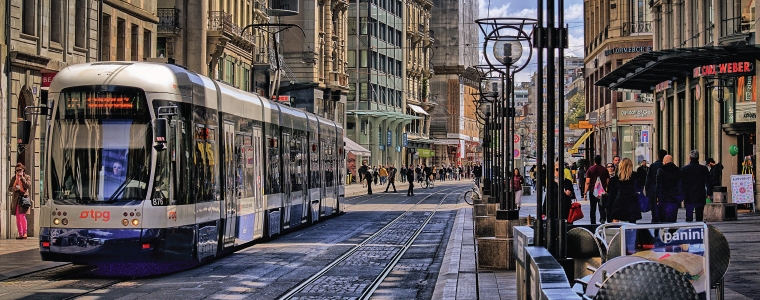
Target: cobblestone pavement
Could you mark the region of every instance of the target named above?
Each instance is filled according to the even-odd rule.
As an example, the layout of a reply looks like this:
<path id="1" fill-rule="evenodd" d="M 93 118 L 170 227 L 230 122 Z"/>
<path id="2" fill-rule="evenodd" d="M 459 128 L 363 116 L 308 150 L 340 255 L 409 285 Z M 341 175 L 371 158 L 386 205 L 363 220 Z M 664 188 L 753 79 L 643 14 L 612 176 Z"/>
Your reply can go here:
<path id="1" fill-rule="evenodd" d="M 381 234 L 366 242 L 364 246 L 291 299 L 354 299 L 370 286 L 387 264 L 401 249 L 444 197 L 446 191 L 460 191 L 446 199 L 376 291 L 376 298 L 431 299 L 437 274 L 455 214 L 458 193 L 465 189 L 465 181 L 450 185 L 438 186 L 431 190 L 418 189 L 415 197 L 405 197 L 404 193 L 364 195 L 346 198 L 346 214 L 339 216 L 261 244 L 257 244 L 193 269 L 162 276 L 143 278 L 100 278 L 82 273 L 89 267 L 69 265 L 50 271 L 0 282 L 0 299 L 36 298 L 65 299 L 98 287 L 105 286 L 78 299 L 276 299 L 354 248 L 426 197 L 430 196 Z"/>

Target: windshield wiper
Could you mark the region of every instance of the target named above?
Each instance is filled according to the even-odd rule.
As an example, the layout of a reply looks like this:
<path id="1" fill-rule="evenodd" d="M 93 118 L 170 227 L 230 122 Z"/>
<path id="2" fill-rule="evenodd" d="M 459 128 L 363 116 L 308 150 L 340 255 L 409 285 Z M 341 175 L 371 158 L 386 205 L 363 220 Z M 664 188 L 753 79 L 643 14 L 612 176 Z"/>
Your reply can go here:
<path id="1" fill-rule="evenodd" d="M 142 165 L 141 165 L 136 168 L 133 171 L 119 187 L 114 192 L 109 199 L 111 202 L 116 201 L 115 197 L 120 195 L 126 188 L 127 184 L 134 179 L 134 178 L 138 173 L 144 169 Z"/>

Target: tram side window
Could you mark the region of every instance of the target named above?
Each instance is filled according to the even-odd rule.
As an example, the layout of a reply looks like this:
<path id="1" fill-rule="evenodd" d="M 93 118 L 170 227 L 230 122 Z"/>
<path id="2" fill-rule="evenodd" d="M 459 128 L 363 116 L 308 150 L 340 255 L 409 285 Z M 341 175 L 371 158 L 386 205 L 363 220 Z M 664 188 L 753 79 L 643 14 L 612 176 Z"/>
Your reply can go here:
<path id="1" fill-rule="evenodd" d="M 311 178 L 311 188 L 320 188 L 320 168 L 319 163 L 320 159 L 320 155 L 318 146 L 319 142 L 317 138 L 312 138 L 312 147 L 315 148 L 314 150 L 310 149 L 311 166 L 310 170 Z"/>
<path id="2" fill-rule="evenodd" d="M 323 154 L 323 162 L 324 162 L 323 166 L 325 175 L 324 176 L 325 183 L 325 187 L 333 187 L 333 168 L 332 149 L 330 141 L 331 139 L 329 133 L 322 136 Z"/>
<path id="3" fill-rule="evenodd" d="M 301 169 L 301 151 L 300 153 L 301 145 L 301 138 L 302 131 L 293 129 L 292 133 L 289 150 L 290 151 L 291 175 L 291 187 L 294 192 L 303 190 L 302 186 Z"/>
<path id="4" fill-rule="evenodd" d="M 280 170 L 280 166 L 279 133 L 279 125 L 267 124 L 265 147 L 267 155 L 267 164 L 266 171 L 267 173 L 265 187 L 265 194 L 274 194 L 281 193 Z"/>
<path id="5" fill-rule="evenodd" d="M 219 184 L 215 167 L 215 163 L 217 158 L 216 152 L 215 135 L 215 128 L 210 128 L 195 126 L 195 168 L 196 180 L 195 187 L 196 203 L 217 200 Z"/>
<path id="6" fill-rule="evenodd" d="M 238 135 L 236 137 L 236 148 L 239 153 L 238 157 L 237 170 L 239 192 L 241 198 L 253 197 L 253 185 L 255 180 L 253 170 L 254 172 L 253 163 L 254 158 L 253 156 L 252 137 L 247 135 Z"/>

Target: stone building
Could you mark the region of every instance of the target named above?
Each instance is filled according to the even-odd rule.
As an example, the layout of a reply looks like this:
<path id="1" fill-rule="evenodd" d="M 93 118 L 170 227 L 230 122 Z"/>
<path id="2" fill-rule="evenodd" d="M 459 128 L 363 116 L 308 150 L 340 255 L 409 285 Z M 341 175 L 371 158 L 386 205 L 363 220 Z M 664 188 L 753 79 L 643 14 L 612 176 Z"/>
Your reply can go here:
<path id="1" fill-rule="evenodd" d="M 348 45 L 348 30 L 355 32 L 356 24 L 352 24 L 352 29 L 348 28 L 347 18 L 349 4 L 344 0 L 326 0 L 322 1 L 300 1 L 300 15 L 282 18 L 283 23 L 296 24 L 303 28 L 303 34 L 295 28 L 283 33 L 283 56 L 293 75 L 293 78 L 283 78 L 284 83 L 281 88 L 281 94 L 289 95 L 292 106 L 297 107 L 335 121 L 345 127 L 345 114 L 349 81 L 347 57 Z"/>
<path id="2" fill-rule="evenodd" d="M 474 115 L 475 101 L 477 101 L 479 74 L 474 68 L 478 63 L 478 42 L 479 30 L 475 22 L 478 17 L 478 2 L 462 0 L 435 0 L 431 13 L 430 27 L 436 38 L 433 42 L 431 59 L 435 75 L 430 81 L 430 96 L 439 105 L 432 113 L 430 123 L 430 138 L 436 142 L 433 164 L 456 164 L 461 162 L 478 160 L 476 147 L 480 142 L 478 126 Z"/>
<path id="3" fill-rule="evenodd" d="M 263 24 L 275 20 L 267 14 L 267 1 L 245 1 L 241 0 L 229 1 L 196 1 L 158 0 L 159 29 L 157 43 L 157 61 L 168 62 L 170 58 L 176 63 L 200 74 L 205 75 L 246 91 L 254 91 L 268 97 L 272 78 L 270 65 L 273 60 L 270 56 L 272 49 L 271 36 L 261 28 L 252 28 L 242 31 L 246 26 L 253 24 Z"/>
<path id="4" fill-rule="evenodd" d="M 647 107 L 653 117 L 653 129 L 648 141 L 654 150 L 663 149 L 673 155 L 675 164 L 680 167 L 689 162 L 689 151 L 695 149 L 699 151 L 701 163 L 710 157 L 724 166 L 721 185 L 727 187 L 731 196 L 731 175 L 756 172 L 757 147 L 756 142 L 758 105 L 756 97 L 758 87 L 756 83 L 758 72 L 756 61 L 760 56 L 756 43 L 757 28 L 754 23 L 760 3 L 750 0 L 705 0 L 695 1 L 673 0 L 657 0 L 651 2 L 651 30 L 653 34 L 651 51 L 634 57 L 604 76 L 593 77 L 595 86 L 589 87 L 598 91 L 613 90 L 612 94 L 619 94 L 623 91 L 635 91 L 652 95 L 654 102 Z"/>

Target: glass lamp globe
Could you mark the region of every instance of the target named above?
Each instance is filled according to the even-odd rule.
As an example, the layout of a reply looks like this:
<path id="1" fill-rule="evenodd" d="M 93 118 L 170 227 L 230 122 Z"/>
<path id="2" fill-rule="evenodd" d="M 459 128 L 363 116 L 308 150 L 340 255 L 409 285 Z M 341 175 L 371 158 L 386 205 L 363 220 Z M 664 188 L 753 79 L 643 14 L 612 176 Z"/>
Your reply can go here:
<path id="1" fill-rule="evenodd" d="M 507 64 L 511 65 L 519 60 L 522 54 L 523 50 L 522 45 L 519 41 L 512 40 L 510 41 L 498 41 L 494 43 L 493 50 L 494 57 L 503 64 Z"/>

